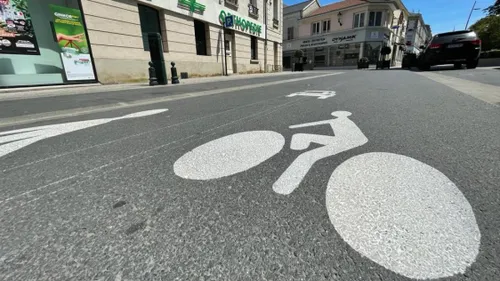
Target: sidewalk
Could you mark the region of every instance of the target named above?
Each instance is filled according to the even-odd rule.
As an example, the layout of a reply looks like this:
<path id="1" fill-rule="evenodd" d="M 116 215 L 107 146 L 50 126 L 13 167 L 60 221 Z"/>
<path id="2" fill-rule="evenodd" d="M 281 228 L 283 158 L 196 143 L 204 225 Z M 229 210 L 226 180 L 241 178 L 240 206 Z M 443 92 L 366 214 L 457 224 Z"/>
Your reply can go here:
<path id="1" fill-rule="evenodd" d="M 0 89 L 0 101 L 7 101 L 38 98 L 73 95 L 120 91 L 139 89 L 144 89 L 148 88 L 153 89 L 176 87 L 180 85 L 187 85 L 219 82 L 226 81 L 246 80 L 267 77 L 278 77 L 282 75 L 300 75 L 300 72 L 293 72 L 286 71 L 282 72 L 247 74 L 235 74 L 228 76 L 205 77 L 199 78 L 180 79 L 180 84 L 171 84 L 171 80 L 169 80 L 167 85 L 159 85 L 151 87 L 148 83 L 136 83 L 120 84 L 104 85 L 99 83 L 87 84 L 68 85 L 48 86 L 32 87 L 14 88 Z"/>

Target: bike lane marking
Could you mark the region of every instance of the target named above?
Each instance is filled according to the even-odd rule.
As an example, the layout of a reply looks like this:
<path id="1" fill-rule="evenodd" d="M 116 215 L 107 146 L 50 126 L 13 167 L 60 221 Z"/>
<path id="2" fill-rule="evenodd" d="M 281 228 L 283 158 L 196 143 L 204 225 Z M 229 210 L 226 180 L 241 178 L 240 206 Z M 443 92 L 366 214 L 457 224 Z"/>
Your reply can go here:
<path id="1" fill-rule="evenodd" d="M 287 195 L 292 193 L 300 184 L 315 163 L 320 160 L 363 145 L 369 141 L 356 124 L 348 118 L 352 113 L 343 111 L 337 111 L 330 114 L 338 118 L 333 119 L 289 126 L 293 129 L 323 125 L 329 125 L 335 135 L 328 136 L 324 135 L 299 133 L 292 136 L 291 143 L 291 149 L 296 150 L 305 150 L 313 143 L 322 145 L 322 147 L 307 151 L 298 156 L 278 179 L 273 185 L 273 189 L 277 194 Z"/>
<path id="2" fill-rule="evenodd" d="M 438 170 L 415 159 L 398 154 L 375 152 L 352 157 L 335 169 L 329 181 L 326 193 L 326 206 L 330 220 L 343 240 L 363 256 L 394 272 L 410 278 L 421 279 L 430 279 L 448 277 L 464 272 L 475 260 L 479 252 L 480 242 L 480 232 L 471 205 L 454 183 Z"/>
<path id="3" fill-rule="evenodd" d="M 169 109 L 158 109 L 152 110 L 138 112 L 115 118 L 106 118 L 73 122 L 27 128 L 9 131 L 0 132 L 0 157 L 4 156 L 41 140 L 60 135 L 88 128 L 108 123 L 115 120 L 137 118 L 158 114 L 166 111 Z"/>
<path id="4" fill-rule="evenodd" d="M 305 96 L 312 97 L 316 97 L 319 99 L 326 99 L 335 96 L 336 92 L 334 91 L 327 91 L 313 90 L 309 90 L 307 91 L 299 92 L 290 94 L 285 97 Z"/>
<path id="5" fill-rule="evenodd" d="M 344 241 L 363 256 L 396 273 L 411 278 L 423 279 L 449 277 L 459 273 L 464 273 L 475 260 L 479 252 L 480 232 L 471 206 L 461 192 L 444 174 L 432 167 L 409 157 L 388 153 L 369 153 L 353 157 L 342 164 L 333 172 L 328 184 L 326 194 L 326 207 L 331 222 Z M 234 175 L 252 168 L 269 159 L 283 148 L 284 140 L 280 134 L 272 131 L 247 131 L 219 138 L 206 143 L 181 156 L 174 164 L 174 171 L 178 176 L 189 179 L 208 180 Z M 272 187 L 275 192 L 285 195 L 290 194 L 300 183 L 316 161 L 362 145 L 368 141 L 357 125 L 348 118 L 349 112 L 332 112 L 333 119 L 290 126 L 291 129 L 330 124 L 336 136 L 308 134 L 294 134 L 291 143 L 291 150 L 306 150 L 313 142 L 324 146 L 302 153 L 280 177 Z"/>
<path id="6" fill-rule="evenodd" d="M 236 174 L 245 171 L 262 163 L 281 151 L 285 143 L 285 139 L 281 134 L 271 131 L 248 131 L 229 135 L 214 140 L 197 147 L 185 154 L 176 161 L 173 166 L 175 174 L 185 179 L 204 180 L 215 179 Z"/>

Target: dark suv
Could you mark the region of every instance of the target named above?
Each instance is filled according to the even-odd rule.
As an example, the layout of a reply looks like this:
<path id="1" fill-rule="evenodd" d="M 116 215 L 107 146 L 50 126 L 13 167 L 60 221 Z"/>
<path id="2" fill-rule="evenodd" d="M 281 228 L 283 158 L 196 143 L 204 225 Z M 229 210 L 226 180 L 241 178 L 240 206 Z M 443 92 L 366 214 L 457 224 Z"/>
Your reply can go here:
<path id="1" fill-rule="evenodd" d="M 432 65 L 453 64 L 455 68 L 461 68 L 464 63 L 466 64 L 467 68 L 472 69 L 477 67 L 481 49 L 481 41 L 474 31 L 464 30 L 438 34 L 433 37 L 430 43 L 426 46 L 421 46 L 422 51 L 418 58 L 418 66 L 420 70 L 429 70 Z"/>

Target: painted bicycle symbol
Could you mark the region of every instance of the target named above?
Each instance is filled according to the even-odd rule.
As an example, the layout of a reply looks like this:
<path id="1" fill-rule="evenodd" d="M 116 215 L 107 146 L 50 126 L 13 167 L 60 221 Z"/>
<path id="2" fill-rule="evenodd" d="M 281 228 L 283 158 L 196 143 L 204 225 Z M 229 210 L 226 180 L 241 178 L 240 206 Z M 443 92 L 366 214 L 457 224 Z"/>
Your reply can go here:
<path id="1" fill-rule="evenodd" d="M 328 182 L 325 199 L 328 216 L 335 229 L 345 242 L 363 256 L 394 272 L 410 278 L 429 279 L 448 277 L 464 272 L 477 259 L 480 243 L 480 232 L 471 206 L 455 184 L 437 169 L 410 157 L 386 152 L 373 152 L 354 156 L 338 166 L 333 172 Z M 279 153 L 285 145 L 285 139 L 281 134 L 271 131 L 247 131 L 233 134 L 216 139 L 197 147 L 180 157 L 173 165 L 174 172 L 180 177 L 193 180 L 210 180 L 234 175 L 255 167 Z M 289 195 L 296 189 L 316 162 L 320 160 L 366 144 L 368 140 L 359 127 L 349 119 L 351 112 L 337 111 L 332 113 L 333 119 L 290 126 L 290 130 L 328 124 L 334 132 L 333 136 L 298 133 L 292 136 L 290 146 L 292 150 L 303 151 L 274 183 L 272 187 L 277 194 Z M 320 148 L 308 149 L 312 143 L 319 144 Z"/>

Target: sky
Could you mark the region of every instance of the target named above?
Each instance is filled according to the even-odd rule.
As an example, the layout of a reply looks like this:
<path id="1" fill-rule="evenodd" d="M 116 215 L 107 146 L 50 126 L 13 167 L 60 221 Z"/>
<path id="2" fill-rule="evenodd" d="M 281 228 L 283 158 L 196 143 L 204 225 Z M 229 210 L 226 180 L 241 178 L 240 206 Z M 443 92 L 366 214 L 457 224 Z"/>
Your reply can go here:
<path id="1" fill-rule="evenodd" d="M 402 0 L 407 9 L 411 12 L 416 12 L 420 11 L 424 19 L 425 23 L 430 25 L 432 30 L 433 34 L 450 31 L 464 29 L 470 12 L 475 0 Z M 478 0 L 475 7 L 481 10 L 474 10 L 470 18 L 469 26 L 486 15 L 482 10 L 493 4 L 496 0 Z M 340 2 L 340 0 L 319 0 L 320 5 L 323 6 L 335 2 Z M 291 5 L 305 1 L 303 0 L 283 0 L 284 4 Z"/>

